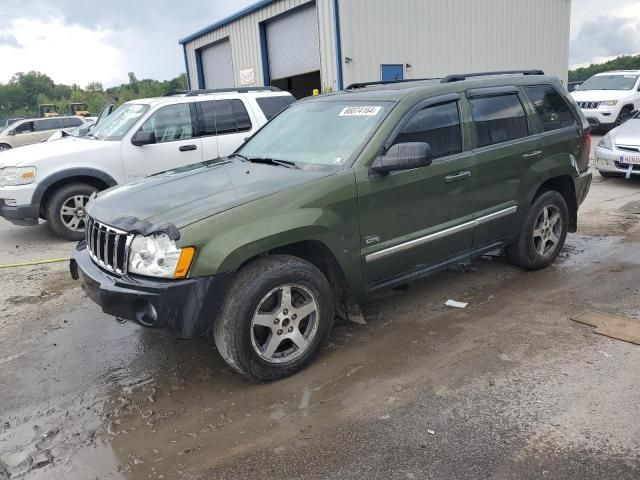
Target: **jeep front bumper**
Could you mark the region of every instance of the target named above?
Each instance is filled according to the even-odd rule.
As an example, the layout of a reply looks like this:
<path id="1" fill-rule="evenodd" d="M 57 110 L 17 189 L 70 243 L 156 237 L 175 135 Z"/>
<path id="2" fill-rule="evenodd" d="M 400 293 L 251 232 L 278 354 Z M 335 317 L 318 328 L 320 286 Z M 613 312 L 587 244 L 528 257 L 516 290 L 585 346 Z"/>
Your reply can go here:
<path id="1" fill-rule="evenodd" d="M 84 241 L 78 243 L 70 261 L 70 270 L 72 278 L 78 280 L 88 297 L 101 306 L 103 312 L 123 320 L 131 320 L 145 327 L 162 331 L 176 338 L 187 339 L 212 334 L 212 330 L 234 272 L 230 272 L 213 276 L 182 280 L 149 279 L 140 277 L 114 276 L 101 269 L 91 260 Z"/>

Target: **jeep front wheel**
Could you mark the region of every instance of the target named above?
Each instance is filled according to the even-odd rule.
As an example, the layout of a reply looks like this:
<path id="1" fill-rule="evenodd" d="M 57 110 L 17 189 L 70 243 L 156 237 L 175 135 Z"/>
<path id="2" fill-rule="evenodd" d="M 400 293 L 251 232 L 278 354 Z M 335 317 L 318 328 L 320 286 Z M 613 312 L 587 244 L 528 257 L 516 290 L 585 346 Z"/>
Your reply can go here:
<path id="1" fill-rule="evenodd" d="M 77 183 L 64 186 L 53 193 L 45 207 L 47 221 L 52 231 L 58 236 L 68 240 L 75 241 L 81 240 L 84 236 L 85 224 L 85 207 L 91 195 L 98 190 L 96 187 L 86 184 Z"/>
<path id="2" fill-rule="evenodd" d="M 553 262 L 563 247 L 568 231 L 568 209 L 564 197 L 556 191 L 546 191 L 535 200 L 528 213 L 519 237 L 515 243 L 507 248 L 508 257 L 513 263 L 526 269 L 535 270 L 545 268 Z"/>
<path id="3" fill-rule="evenodd" d="M 230 287 L 214 330 L 214 339 L 218 350 L 227 363 L 239 373 L 254 380 L 274 380 L 288 376 L 302 369 L 312 361 L 325 343 L 331 330 L 335 311 L 333 293 L 328 281 L 321 271 L 311 264 L 299 258 L 286 255 L 271 255 L 254 261 L 239 271 Z"/>
<path id="4" fill-rule="evenodd" d="M 3 143 L 1 143 L 0 146 L 0 151 L 8 150 L 11 149 L 11 146 L 7 144 Z"/>

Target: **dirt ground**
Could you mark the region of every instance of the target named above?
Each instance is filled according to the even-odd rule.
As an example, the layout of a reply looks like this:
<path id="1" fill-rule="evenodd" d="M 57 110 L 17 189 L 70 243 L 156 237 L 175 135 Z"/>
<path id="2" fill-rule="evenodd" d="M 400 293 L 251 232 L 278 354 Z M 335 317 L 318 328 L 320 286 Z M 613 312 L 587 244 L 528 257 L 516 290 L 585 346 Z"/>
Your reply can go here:
<path id="1" fill-rule="evenodd" d="M 601 178 L 596 172 L 591 192 L 580 213 L 579 232 L 570 236 L 558 262 L 543 272 L 522 272 L 500 256 L 487 256 L 416 283 L 405 290 L 390 291 L 366 306 L 367 326 L 339 322 L 321 356 L 310 368 L 291 378 L 271 384 L 250 384 L 232 373 L 216 353 L 211 339 L 179 342 L 129 324 L 118 324 L 88 300 L 67 273 L 67 263 L 0 269 L 0 479 L 294 478 L 469 479 L 640 479 L 640 346 L 594 334 L 593 328 L 568 319 L 587 308 L 640 320 L 640 181 Z M 20 229 L 0 220 L 0 263 L 67 256 L 72 244 L 55 240 L 44 226 Z M 447 298 L 470 303 L 465 310 L 443 306 Z"/>

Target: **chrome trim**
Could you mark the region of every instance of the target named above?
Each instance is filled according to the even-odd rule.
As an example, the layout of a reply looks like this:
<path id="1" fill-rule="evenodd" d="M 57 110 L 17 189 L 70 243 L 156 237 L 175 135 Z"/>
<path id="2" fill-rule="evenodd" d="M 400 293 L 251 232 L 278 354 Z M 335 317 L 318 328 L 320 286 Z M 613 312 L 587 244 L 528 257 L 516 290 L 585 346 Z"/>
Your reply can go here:
<path id="1" fill-rule="evenodd" d="M 408 250 L 417 246 L 425 244 L 430 242 L 489 222 L 517 212 L 517 206 L 514 206 L 492 213 L 471 221 L 452 227 L 390 247 L 368 254 L 365 258 L 366 262 L 370 262 L 381 259 L 399 252 Z"/>
<path id="2" fill-rule="evenodd" d="M 87 217 L 85 235 L 87 249 L 91 259 L 99 266 L 108 271 L 121 276 L 127 272 L 130 245 L 133 239 L 134 235 L 125 231 L 121 230 L 98 221 L 90 217 Z M 123 239 L 124 237 L 123 254 L 123 259 L 119 258 L 118 251 Z M 110 253 L 112 258 L 110 263 L 109 258 Z M 112 241 L 112 245 L 108 246 L 110 241 Z"/>

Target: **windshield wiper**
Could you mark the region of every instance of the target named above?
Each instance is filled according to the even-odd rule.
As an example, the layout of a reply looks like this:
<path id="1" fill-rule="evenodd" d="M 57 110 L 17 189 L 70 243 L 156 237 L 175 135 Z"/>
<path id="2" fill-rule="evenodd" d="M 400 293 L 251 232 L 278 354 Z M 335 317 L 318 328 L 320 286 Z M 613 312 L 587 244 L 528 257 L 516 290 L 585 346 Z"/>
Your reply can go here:
<path id="1" fill-rule="evenodd" d="M 258 163 L 274 165 L 282 166 L 284 167 L 298 169 L 300 168 L 294 162 L 270 158 L 252 157 L 245 157 L 247 161 L 254 163 Z"/>
<path id="2" fill-rule="evenodd" d="M 241 154 L 237 153 L 232 153 L 232 154 L 227 157 L 230 158 L 240 158 L 240 159 L 245 161 L 249 161 L 249 159 L 245 156 Z"/>

